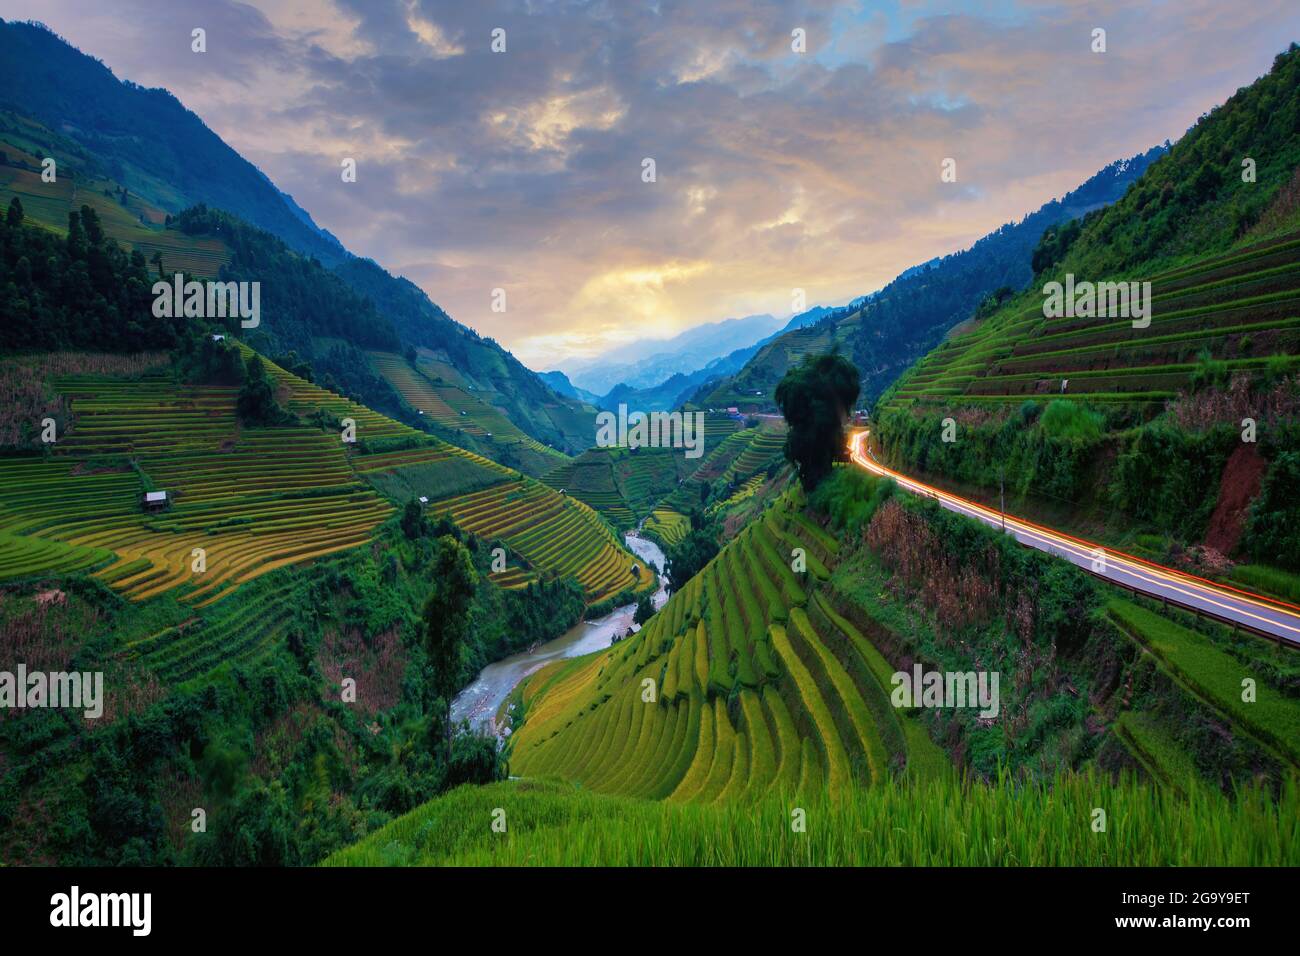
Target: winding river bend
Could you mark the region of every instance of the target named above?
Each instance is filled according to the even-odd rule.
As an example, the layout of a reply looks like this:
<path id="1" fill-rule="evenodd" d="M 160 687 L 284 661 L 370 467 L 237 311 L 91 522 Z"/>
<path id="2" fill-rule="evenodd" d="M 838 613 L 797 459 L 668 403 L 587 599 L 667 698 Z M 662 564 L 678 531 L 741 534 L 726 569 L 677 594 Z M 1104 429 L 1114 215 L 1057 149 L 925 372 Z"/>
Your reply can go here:
<path id="1" fill-rule="evenodd" d="M 468 720 L 474 729 L 496 732 L 495 717 L 502 703 L 520 681 L 551 661 L 580 656 L 608 647 L 615 636 L 622 636 L 635 627 L 633 620 L 635 604 L 618 608 L 598 620 L 580 622 L 560 637 L 527 651 L 518 653 L 485 667 L 470 685 L 459 693 L 452 703 L 452 721 Z M 654 608 L 660 609 L 667 600 L 664 554 L 656 543 L 630 530 L 624 538 L 630 550 L 658 572 L 659 586 L 652 599 Z"/>

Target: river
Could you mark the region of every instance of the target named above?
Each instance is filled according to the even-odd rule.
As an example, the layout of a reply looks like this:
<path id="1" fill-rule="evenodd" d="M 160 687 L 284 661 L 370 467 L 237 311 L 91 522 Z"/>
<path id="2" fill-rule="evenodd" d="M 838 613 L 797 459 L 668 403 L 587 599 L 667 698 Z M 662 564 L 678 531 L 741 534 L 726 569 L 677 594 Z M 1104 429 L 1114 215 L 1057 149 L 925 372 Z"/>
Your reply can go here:
<path id="1" fill-rule="evenodd" d="M 455 723 L 468 719 L 473 729 L 496 732 L 495 717 L 502 703 L 523 679 L 551 661 L 585 655 L 609 647 L 614 636 L 622 636 L 636 627 L 633 621 L 635 603 L 618 608 L 598 620 L 580 622 L 560 637 L 486 666 L 471 683 L 457 695 L 452 704 L 452 718 Z M 659 586 L 652 599 L 655 610 L 661 608 L 667 600 L 664 553 L 655 543 L 630 530 L 625 536 L 625 542 L 631 551 L 659 572 Z"/>

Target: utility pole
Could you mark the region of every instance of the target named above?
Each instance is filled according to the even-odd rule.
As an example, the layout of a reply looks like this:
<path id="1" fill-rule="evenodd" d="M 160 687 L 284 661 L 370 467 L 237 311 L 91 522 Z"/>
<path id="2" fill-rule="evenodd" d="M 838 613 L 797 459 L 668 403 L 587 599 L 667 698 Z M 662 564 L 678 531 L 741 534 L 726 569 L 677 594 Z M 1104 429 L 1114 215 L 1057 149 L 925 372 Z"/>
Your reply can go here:
<path id="1" fill-rule="evenodd" d="M 1004 467 L 1000 467 L 999 472 L 1000 496 L 1000 506 L 1002 531 L 1005 535 L 1006 529 L 1005 502 L 1004 475 Z"/>

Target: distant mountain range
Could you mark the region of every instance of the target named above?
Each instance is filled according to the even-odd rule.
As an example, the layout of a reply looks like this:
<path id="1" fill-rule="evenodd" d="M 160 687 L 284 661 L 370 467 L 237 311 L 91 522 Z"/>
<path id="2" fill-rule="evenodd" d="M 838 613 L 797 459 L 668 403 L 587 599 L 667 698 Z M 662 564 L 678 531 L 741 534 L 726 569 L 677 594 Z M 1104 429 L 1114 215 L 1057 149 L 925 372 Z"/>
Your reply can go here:
<path id="1" fill-rule="evenodd" d="M 676 374 L 689 375 L 738 349 L 750 346 L 781 330 L 785 323 L 770 314 L 759 314 L 696 325 L 668 339 L 640 339 L 614 348 L 593 359 L 568 363 L 564 370 L 574 386 L 598 395 L 605 395 L 618 384 L 636 389 L 657 387 Z"/>
<path id="2" fill-rule="evenodd" d="M 777 336 L 819 321 L 834 310 L 820 305 L 791 317 L 783 325 L 768 314 L 696 326 L 669 340 L 642 340 L 643 344 L 671 344 L 674 350 L 651 356 L 639 363 L 616 366 L 629 374 L 602 394 L 580 387 L 562 371 L 541 372 L 541 377 L 559 393 L 612 411 L 623 403 L 633 410 L 656 411 L 677 408 L 702 386 L 734 374 L 768 342 Z M 747 338 L 755 329 L 775 326 L 770 332 L 754 342 L 701 362 L 702 358 L 725 342 L 733 346 L 737 340 Z M 637 344 L 632 343 L 606 355 L 627 355 Z M 663 373 L 670 368 L 678 368 L 665 377 Z"/>

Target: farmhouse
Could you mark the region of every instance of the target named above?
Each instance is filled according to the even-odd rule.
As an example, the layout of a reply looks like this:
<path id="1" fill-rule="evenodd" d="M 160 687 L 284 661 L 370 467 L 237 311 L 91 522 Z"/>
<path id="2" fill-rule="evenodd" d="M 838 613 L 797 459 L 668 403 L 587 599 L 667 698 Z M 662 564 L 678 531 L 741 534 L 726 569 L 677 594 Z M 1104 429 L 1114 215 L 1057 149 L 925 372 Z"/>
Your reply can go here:
<path id="1" fill-rule="evenodd" d="M 166 491 L 151 491 L 145 493 L 143 497 L 143 504 L 146 510 L 160 510 L 166 507 L 168 500 L 168 495 Z"/>

